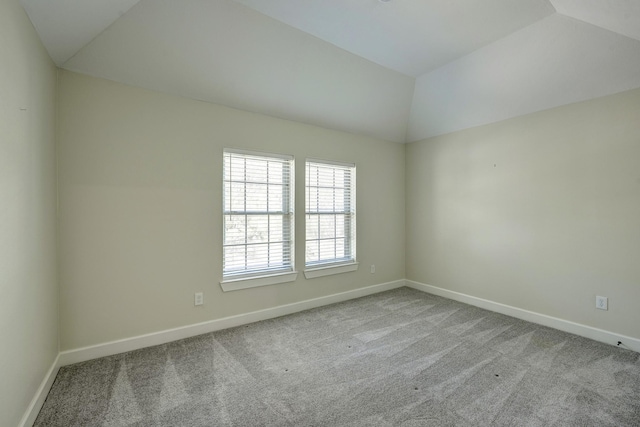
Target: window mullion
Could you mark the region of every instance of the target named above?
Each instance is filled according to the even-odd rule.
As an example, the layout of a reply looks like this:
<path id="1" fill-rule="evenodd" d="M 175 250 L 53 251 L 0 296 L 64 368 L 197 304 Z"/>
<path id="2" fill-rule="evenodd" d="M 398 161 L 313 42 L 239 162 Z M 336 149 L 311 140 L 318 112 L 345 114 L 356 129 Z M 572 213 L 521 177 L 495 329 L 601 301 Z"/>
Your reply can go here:
<path id="1" fill-rule="evenodd" d="M 317 247 L 318 261 L 322 260 L 321 259 L 320 242 L 321 234 L 321 228 L 320 221 L 321 217 L 318 213 L 320 212 L 320 177 L 319 168 L 315 167 L 316 175 L 316 200 L 317 234 Z"/>
<path id="2" fill-rule="evenodd" d="M 246 214 L 247 210 L 247 185 L 246 183 L 247 179 L 247 175 L 246 171 L 247 167 L 247 160 L 245 157 L 243 160 L 244 167 L 243 170 L 243 174 L 244 184 L 243 182 L 244 193 L 243 200 L 244 220 L 245 229 L 244 234 L 245 241 L 244 252 L 244 269 L 247 270 L 248 268 L 248 217 Z"/>
<path id="3" fill-rule="evenodd" d="M 333 239 L 334 239 L 333 243 L 334 250 L 333 254 L 333 258 L 336 259 L 337 257 L 337 242 L 335 226 L 336 199 L 336 172 L 335 168 L 332 172 L 332 181 L 333 185 L 332 196 L 332 209 L 334 213 L 334 220 Z"/>
<path id="4" fill-rule="evenodd" d="M 267 239 L 268 243 L 267 262 L 267 266 L 271 268 L 271 216 L 268 212 L 267 217 Z M 266 163 L 266 180 L 267 184 L 266 189 L 267 196 L 266 201 L 266 211 L 269 212 L 270 208 L 270 174 L 269 176 L 270 163 L 268 160 Z"/>

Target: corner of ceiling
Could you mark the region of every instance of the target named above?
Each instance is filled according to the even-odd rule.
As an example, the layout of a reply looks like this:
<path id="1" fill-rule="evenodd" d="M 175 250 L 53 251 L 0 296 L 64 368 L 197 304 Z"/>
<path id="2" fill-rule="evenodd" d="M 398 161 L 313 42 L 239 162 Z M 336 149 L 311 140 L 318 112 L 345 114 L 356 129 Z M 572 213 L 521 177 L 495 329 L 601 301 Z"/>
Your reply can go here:
<path id="1" fill-rule="evenodd" d="M 27 14 L 49 55 L 57 66 L 61 67 L 83 48 L 136 5 L 141 0 L 111 0 L 107 2 L 100 0 L 88 0 L 71 2 L 64 0 L 19 0 L 20 4 Z"/>
<path id="2" fill-rule="evenodd" d="M 633 40 L 640 41 L 640 4 L 629 2 L 601 2 L 593 0 L 549 0 L 558 14 L 595 26 Z"/>

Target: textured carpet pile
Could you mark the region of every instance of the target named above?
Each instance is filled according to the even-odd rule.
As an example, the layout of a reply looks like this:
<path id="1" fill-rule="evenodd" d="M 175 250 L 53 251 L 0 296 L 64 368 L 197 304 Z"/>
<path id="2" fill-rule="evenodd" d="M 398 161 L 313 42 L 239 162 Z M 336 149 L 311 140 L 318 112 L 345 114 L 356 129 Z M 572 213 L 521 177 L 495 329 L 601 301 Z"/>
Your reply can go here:
<path id="1" fill-rule="evenodd" d="M 402 288 L 371 296 L 141 350 L 72 365 L 62 368 L 34 425 L 38 426 L 363 426 L 640 426 L 640 354 L 407 288 Z"/>

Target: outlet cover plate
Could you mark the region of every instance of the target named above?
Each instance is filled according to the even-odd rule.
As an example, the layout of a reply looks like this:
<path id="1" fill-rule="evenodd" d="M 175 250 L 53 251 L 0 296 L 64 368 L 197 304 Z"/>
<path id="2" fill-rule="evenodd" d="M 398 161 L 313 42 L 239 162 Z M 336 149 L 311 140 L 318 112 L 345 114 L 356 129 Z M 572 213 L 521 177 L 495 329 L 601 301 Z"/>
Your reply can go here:
<path id="1" fill-rule="evenodd" d="M 194 300 L 194 305 L 196 306 L 203 305 L 203 293 L 201 292 L 197 292 L 199 293 L 195 293 Z"/>
<path id="2" fill-rule="evenodd" d="M 596 308 L 599 309 L 604 310 L 608 310 L 608 298 L 606 297 L 600 296 L 596 296 Z"/>

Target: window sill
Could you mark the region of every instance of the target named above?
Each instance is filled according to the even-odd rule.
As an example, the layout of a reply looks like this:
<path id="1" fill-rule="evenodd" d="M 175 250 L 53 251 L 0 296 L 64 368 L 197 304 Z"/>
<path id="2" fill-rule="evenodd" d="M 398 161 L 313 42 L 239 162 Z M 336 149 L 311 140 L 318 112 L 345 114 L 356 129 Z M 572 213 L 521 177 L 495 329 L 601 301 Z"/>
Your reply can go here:
<path id="1" fill-rule="evenodd" d="M 357 271 L 359 263 L 354 261 L 353 263 L 338 265 L 319 267 L 307 269 L 304 272 L 306 279 L 311 279 L 319 277 L 344 273 L 349 272 Z"/>
<path id="2" fill-rule="evenodd" d="M 294 270 L 293 272 L 279 273 L 270 275 L 249 277 L 234 279 L 228 279 L 220 282 L 221 287 L 224 292 L 232 291 L 251 288 L 291 282 L 296 281 L 298 273 Z"/>

